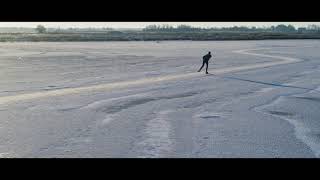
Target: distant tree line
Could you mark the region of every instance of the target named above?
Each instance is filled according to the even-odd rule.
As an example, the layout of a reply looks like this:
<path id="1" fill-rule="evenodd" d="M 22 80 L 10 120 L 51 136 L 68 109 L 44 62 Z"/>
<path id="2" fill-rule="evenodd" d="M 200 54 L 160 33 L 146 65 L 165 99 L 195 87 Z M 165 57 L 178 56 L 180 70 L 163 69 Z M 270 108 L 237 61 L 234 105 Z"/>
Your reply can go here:
<path id="1" fill-rule="evenodd" d="M 80 33 L 93 32 L 91 33 L 98 32 L 106 32 L 111 31 L 114 29 L 112 28 L 105 27 L 101 28 L 68 28 L 46 28 L 46 27 L 42 25 L 38 25 L 35 29 L 36 32 L 40 34 L 47 33 Z"/>
<path id="2" fill-rule="evenodd" d="M 150 25 L 145 27 L 142 31 L 145 32 L 222 32 L 220 31 L 229 32 L 264 32 L 295 33 L 320 33 L 320 26 L 316 25 L 310 25 L 306 27 L 302 27 L 296 28 L 292 25 L 288 25 L 280 24 L 280 25 L 268 27 L 257 27 L 235 26 L 231 27 L 213 28 L 206 28 L 194 27 L 187 25 L 180 25 L 176 27 L 175 27 L 168 25 Z"/>
<path id="3" fill-rule="evenodd" d="M 168 25 L 164 24 L 166 25 L 150 25 L 144 28 L 142 31 L 147 32 L 192 32 L 205 30 L 203 28 L 188 26 L 190 25 L 180 25 L 176 27 L 175 27 Z"/>
<path id="4" fill-rule="evenodd" d="M 142 32 L 156 32 L 160 33 L 162 32 L 185 33 L 199 33 L 203 32 L 207 33 L 214 32 L 264 32 L 287 33 L 320 33 L 320 26 L 316 25 L 309 25 L 306 27 L 302 27 L 296 28 L 292 25 L 288 25 L 280 24 L 276 26 L 266 27 L 256 27 L 236 26 L 230 27 L 212 28 L 208 28 L 194 27 L 187 25 L 179 25 L 175 27 L 165 24 L 163 25 L 149 25 L 142 29 Z M 63 29 L 59 28 L 46 28 L 42 25 L 38 25 L 35 29 L 37 33 L 81 33 L 92 32 L 90 33 L 99 32 L 107 32 L 114 31 L 114 29 L 105 27 L 106 28 L 67 28 Z"/>

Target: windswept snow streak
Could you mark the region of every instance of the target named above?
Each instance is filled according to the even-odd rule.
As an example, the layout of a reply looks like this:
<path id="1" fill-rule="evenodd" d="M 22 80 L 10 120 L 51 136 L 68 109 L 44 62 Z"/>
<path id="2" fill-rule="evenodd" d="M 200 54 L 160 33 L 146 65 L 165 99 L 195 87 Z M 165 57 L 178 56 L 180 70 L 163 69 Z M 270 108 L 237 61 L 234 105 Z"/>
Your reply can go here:
<path id="1" fill-rule="evenodd" d="M 284 114 L 271 113 L 267 111 L 268 107 L 272 107 L 275 103 L 276 104 L 283 99 L 283 96 L 281 96 L 271 103 L 256 107 L 256 108 L 253 109 L 257 112 L 273 116 L 288 121 L 294 128 L 296 137 L 306 144 L 314 153 L 317 158 L 320 158 L 320 145 L 317 139 L 311 138 L 310 136 L 312 133 L 311 129 L 307 127 L 301 122 L 304 122 L 300 120 L 293 117 L 288 116 L 284 111 Z M 320 87 L 316 88 L 318 89 L 312 90 L 315 91 L 316 91 L 320 90 Z M 304 93 L 305 94 L 312 92 L 312 91 L 308 91 L 310 92 Z"/>
<path id="2" fill-rule="evenodd" d="M 8 158 L 9 157 L 9 153 L 0 153 L 0 158 Z"/>
<path id="3" fill-rule="evenodd" d="M 187 74 L 182 74 L 166 76 L 149 78 L 142 79 L 131 81 L 126 81 L 111 83 L 81 87 L 60 89 L 56 90 L 48 91 L 43 92 L 43 91 L 32 93 L 23 94 L 8 96 L 0 97 L 0 104 L 4 104 L 14 102 L 39 98 L 43 98 L 59 96 L 89 92 L 96 91 L 104 91 L 135 86 L 162 82 L 175 80 L 179 80 L 193 77 L 197 77 L 203 75 L 202 73 L 189 73 Z M 257 50 L 261 49 L 250 49 L 248 50 L 242 50 L 232 51 L 235 53 L 263 57 L 278 59 L 282 60 L 282 61 L 263 63 L 258 64 L 235 67 L 225 68 L 217 70 L 213 70 L 212 73 L 216 74 L 220 74 L 232 72 L 237 71 L 248 70 L 267 67 L 284 64 L 292 63 L 302 61 L 299 59 L 289 57 L 269 55 L 248 52 L 246 51 Z"/>
<path id="4" fill-rule="evenodd" d="M 172 111 L 161 111 L 157 116 L 157 117 L 149 121 L 147 124 L 145 131 L 144 131 L 146 139 L 137 144 L 139 150 L 141 147 L 140 154 L 139 158 L 155 158 L 164 157 L 169 154 L 172 148 L 173 144 L 173 143 L 169 136 L 170 136 L 170 130 L 171 130 L 170 126 L 171 126 L 169 121 L 168 120 L 167 115 Z"/>

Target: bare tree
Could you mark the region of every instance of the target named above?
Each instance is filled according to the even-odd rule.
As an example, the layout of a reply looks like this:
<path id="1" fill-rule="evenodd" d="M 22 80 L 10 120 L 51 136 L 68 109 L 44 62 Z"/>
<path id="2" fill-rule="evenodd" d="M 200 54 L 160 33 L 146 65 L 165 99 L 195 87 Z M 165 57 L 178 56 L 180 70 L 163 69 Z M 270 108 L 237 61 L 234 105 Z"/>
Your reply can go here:
<path id="1" fill-rule="evenodd" d="M 46 32 L 46 28 L 42 25 L 39 25 L 36 27 L 36 31 L 39 33 L 45 33 Z"/>

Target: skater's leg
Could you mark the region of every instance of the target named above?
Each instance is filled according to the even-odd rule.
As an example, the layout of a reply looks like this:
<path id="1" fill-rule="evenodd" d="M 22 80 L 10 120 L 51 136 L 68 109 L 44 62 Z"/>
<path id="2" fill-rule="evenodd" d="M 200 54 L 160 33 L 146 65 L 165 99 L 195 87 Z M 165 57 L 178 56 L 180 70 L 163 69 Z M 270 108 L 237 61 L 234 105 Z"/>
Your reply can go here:
<path id="1" fill-rule="evenodd" d="M 208 74 L 208 62 L 206 62 L 206 74 Z"/>
<path id="2" fill-rule="evenodd" d="M 200 72 L 204 66 L 205 62 L 203 60 L 203 63 L 199 70 L 197 71 Z"/>

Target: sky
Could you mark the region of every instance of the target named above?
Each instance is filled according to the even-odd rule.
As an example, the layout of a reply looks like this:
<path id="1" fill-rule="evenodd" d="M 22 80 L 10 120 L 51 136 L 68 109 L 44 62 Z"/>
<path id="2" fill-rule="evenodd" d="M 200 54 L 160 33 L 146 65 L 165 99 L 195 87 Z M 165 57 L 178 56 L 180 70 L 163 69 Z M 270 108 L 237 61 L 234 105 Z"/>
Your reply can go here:
<path id="1" fill-rule="evenodd" d="M 59 28 L 57 27 L 63 28 L 67 28 L 74 27 L 81 28 L 92 27 L 99 28 L 103 27 L 118 28 L 143 28 L 148 25 L 152 25 L 155 24 L 159 25 L 163 24 L 167 24 L 175 26 L 182 24 L 190 25 L 196 27 L 224 27 L 241 26 L 245 26 L 252 27 L 250 26 L 263 27 L 268 27 L 274 25 L 283 24 L 288 25 L 290 24 L 296 27 L 305 27 L 312 24 L 320 25 L 320 22 L 0 22 L 0 27 L 29 27 L 33 28 L 40 24 L 41 24 L 48 28 Z"/>

